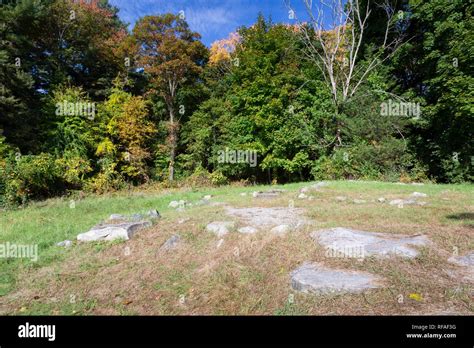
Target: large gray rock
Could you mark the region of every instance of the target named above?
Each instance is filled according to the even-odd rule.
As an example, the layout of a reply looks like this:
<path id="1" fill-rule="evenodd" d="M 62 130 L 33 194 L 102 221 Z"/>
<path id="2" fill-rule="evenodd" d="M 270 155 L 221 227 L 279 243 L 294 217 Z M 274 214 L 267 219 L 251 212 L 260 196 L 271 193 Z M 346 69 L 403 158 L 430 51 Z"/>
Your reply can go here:
<path id="1" fill-rule="evenodd" d="M 136 222 L 132 222 L 116 224 L 107 224 L 99 225 L 94 227 L 89 231 L 78 235 L 76 240 L 85 242 L 107 240 L 105 241 L 109 241 L 119 239 L 128 240 L 138 231 L 147 227 L 151 227 L 151 222 L 147 221 L 140 221 Z"/>
<path id="2" fill-rule="evenodd" d="M 361 231 L 338 227 L 330 229 L 316 231 L 311 233 L 311 237 L 329 250 L 333 251 L 338 255 L 345 255 L 352 258 L 356 253 L 358 259 L 367 256 L 388 257 L 394 255 L 410 258 L 418 256 L 418 251 L 410 246 L 424 246 L 430 243 L 427 237 L 423 235 L 409 236 L 394 234 L 369 232 Z"/>
<path id="3" fill-rule="evenodd" d="M 226 207 L 226 213 L 230 216 L 237 218 L 245 223 L 246 226 L 252 226 L 258 228 L 272 228 L 281 225 L 288 225 L 294 227 L 299 227 L 307 222 L 305 218 L 302 215 L 303 209 L 282 207 L 266 208 L 258 207 L 240 208 Z"/>
<path id="4" fill-rule="evenodd" d="M 448 259 L 448 262 L 455 264 L 462 267 L 474 267 L 474 251 L 471 252 L 463 256 L 453 256 Z"/>
<path id="5" fill-rule="evenodd" d="M 140 213 L 133 214 L 129 216 L 120 214 L 112 214 L 110 215 L 109 220 L 114 221 L 134 221 L 136 222 L 141 221 L 147 218 L 157 219 L 161 217 L 158 211 L 154 209 L 150 210 L 144 214 L 138 214 Z"/>
<path id="6" fill-rule="evenodd" d="M 460 267 L 456 270 L 450 271 L 445 271 L 452 277 L 457 279 L 462 282 L 474 283 L 474 251 L 472 251 L 463 256 L 452 256 L 447 261 Z"/>
<path id="7" fill-rule="evenodd" d="M 214 233 L 215 234 L 219 237 L 220 237 L 230 232 L 231 229 L 234 228 L 235 224 L 233 221 L 215 221 L 213 222 L 208 224 L 206 227 L 207 230 Z"/>
<path id="8" fill-rule="evenodd" d="M 377 288 L 381 286 L 382 280 L 380 277 L 366 272 L 350 271 L 329 268 L 319 263 L 305 263 L 291 273 L 291 285 L 294 290 L 306 293 L 315 293 L 319 294 L 332 293 L 359 293 L 365 290 Z"/>

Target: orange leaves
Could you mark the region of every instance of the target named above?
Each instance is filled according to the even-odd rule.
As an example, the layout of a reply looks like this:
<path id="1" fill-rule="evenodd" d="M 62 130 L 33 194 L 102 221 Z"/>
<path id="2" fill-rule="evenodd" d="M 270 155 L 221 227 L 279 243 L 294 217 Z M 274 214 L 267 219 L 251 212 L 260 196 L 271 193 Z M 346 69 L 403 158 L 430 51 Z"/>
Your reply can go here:
<path id="1" fill-rule="evenodd" d="M 236 47 L 239 43 L 241 38 L 238 33 L 231 33 L 228 38 L 216 41 L 212 45 L 210 50 L 210 54 L 209 63 L 212 65 L 217 65 L 222 62 L 230 60 L 231 57 L 230 54 L 235 51 Z"/>

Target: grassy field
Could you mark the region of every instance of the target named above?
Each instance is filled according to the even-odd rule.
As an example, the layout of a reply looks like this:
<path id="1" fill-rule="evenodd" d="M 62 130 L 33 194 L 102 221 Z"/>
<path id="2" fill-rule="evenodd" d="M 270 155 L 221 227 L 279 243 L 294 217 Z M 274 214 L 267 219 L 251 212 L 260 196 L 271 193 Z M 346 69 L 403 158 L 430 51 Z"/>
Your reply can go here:
<path id="1" fill-rule="evenodd" d="M 297 200 L 298 190 L 310 183 L 265 187 L 234 187 L 133 191 L 103 196 L 90 196 L 72 203 L 67 199 L 56 199 L 35 203 L 25 208 L 12 211 L 0 211 L 0 243 L 38 244 L 39 258 L 36 262 L 26 259 L 0 259 L 0 314 L 64 314 L 68 315 L 109 314 L 235 314 L 302 315 L 351 314 L 474 314 L 473 285 L 451 275 L 459 269 L 446 261 L 455 252 L 462 254 L 474 249 L 474 187 L 470 185 L 441 185 L 427 184 L 420 186 L 373 182 L 337 181 L 312 194 L 313 200 Z M 420 249 L 420 254 L 414 259 L 377 259 L 370 257 L 360 260 L 325 257 L 325 250 L 308 236 L 311 231 L 328 227 L 344 227 L 362 230 L 412 235 L 425 233 L 434 244 Z M 311 225 L 282 237 L 263 232 L 252 235 L 229 233 L 221 247 L 216 247 L 219 238 L 204 229 L 209 222 L 226 219 L 222 205 L 194 206 L 181 212 L 168 208 L 169 201 L 182 199 L 193 203 L 208 194 L 213 195 L 212 201 L 225 203 L 235 207 L 288 207 L 290 202 L 303 209 Z M 323 262 L 330 266 L 368 271 L 386 278 L 384 287 L 361 294 L 308 295 L 295 292 L 290 286 L 289 273 L 303 262 L 308 261 Z M 112 213 L 129 214 L 150 210 L 157 209 L 163 217 L 152 227 L 140 232 L 131 240 L 124 242 L 76 243 L 70 248 L 57 247 L 56 243 L 66 239 L 75 240 L 76 235 L 104 220 Z M 406 206 L 402 208 L 376 202 L 379 197 L 390 199 L 405 198 L 415 191 L 428 194 L 426 206 Z M 284 188 L 284 193 L 274 199 L 257 199 L 239 193 Z M 160 246 L 173 234 L 181 235 L 181 242 L 177 249 L 166 253 L 160 251 Z M 353 204 L 353 199 L 367 200 L 365 204 Z M 338 202 L 336 196 L 346 196 L 349 200 Z"/>

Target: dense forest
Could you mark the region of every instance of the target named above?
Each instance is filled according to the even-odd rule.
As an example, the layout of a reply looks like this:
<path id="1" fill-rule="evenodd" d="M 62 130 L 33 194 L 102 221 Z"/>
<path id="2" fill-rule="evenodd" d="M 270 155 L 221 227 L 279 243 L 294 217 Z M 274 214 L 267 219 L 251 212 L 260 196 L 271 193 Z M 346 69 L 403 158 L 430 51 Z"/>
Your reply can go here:
<path id="1" fill-rule="evenodd" d="M 468 182 L 474 180 L 474 79 L 473 75 L 474 39 L 473 2 L 464 0 L 390 1 L 393 15 L 389 36 L 400 38 L 395 49 L 374 69 L 354 69 L 354 76 L 368 70 L 349 98 L 339 98 L 338 87 L 327 83 L 327 76 L 314 58 L 323 50 L 310 23 L 280 24 L 255 13 L 255 25 L 241 28 L 208 48 L 200 40 L 200 34 L 191 30 L 182 14 L 159 14 L 140 18 L 131 29 L 118 17 L 118 10 L 106 1 L 24 0 L 4 3 L 0 9 L 0 205 L 17 206 L 29 201 L 81 191 L 101 193 L 143 184 L 160 183 L 164 185 L 197 184 L 221 185 L 235 181 L 247 183 L 281 183 L 319 179 L 356 179 L 398 181 Z M 383 29 L 381 7 L 374 6 L 366 22 L 360 48 L 354 55 L 342 45 L 336 55 L 338 74 L 346 75 L 346 55 L 360 67 L 369 66 L 387 34 Z M 324 31 L 326 42 L 336 35 L 338 27 Z M 359 0 L 362 7 L 375 2 Z"/>

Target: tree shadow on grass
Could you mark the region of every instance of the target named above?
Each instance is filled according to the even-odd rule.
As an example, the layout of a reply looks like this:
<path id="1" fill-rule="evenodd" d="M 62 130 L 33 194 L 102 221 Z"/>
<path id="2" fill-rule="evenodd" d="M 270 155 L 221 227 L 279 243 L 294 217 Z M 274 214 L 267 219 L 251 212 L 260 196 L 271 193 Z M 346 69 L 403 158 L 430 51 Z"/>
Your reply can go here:
<path id="1" fill-rule="evenodd" d="M 474 213 L 468 212 L 466 213 L 452 214 L 447 216 L 448 219 L 459 220 L 470 220 L 474 221 Z"/>
<path id="2" fill-rule="evenodd" d="M 452 220 L 461 221 L 469 228 L 474 229 L 474 213 L 468 212 L 464 212 L 466 213 L 461 213 L 448 215 L 446 216 L 447 218 Z"/>

